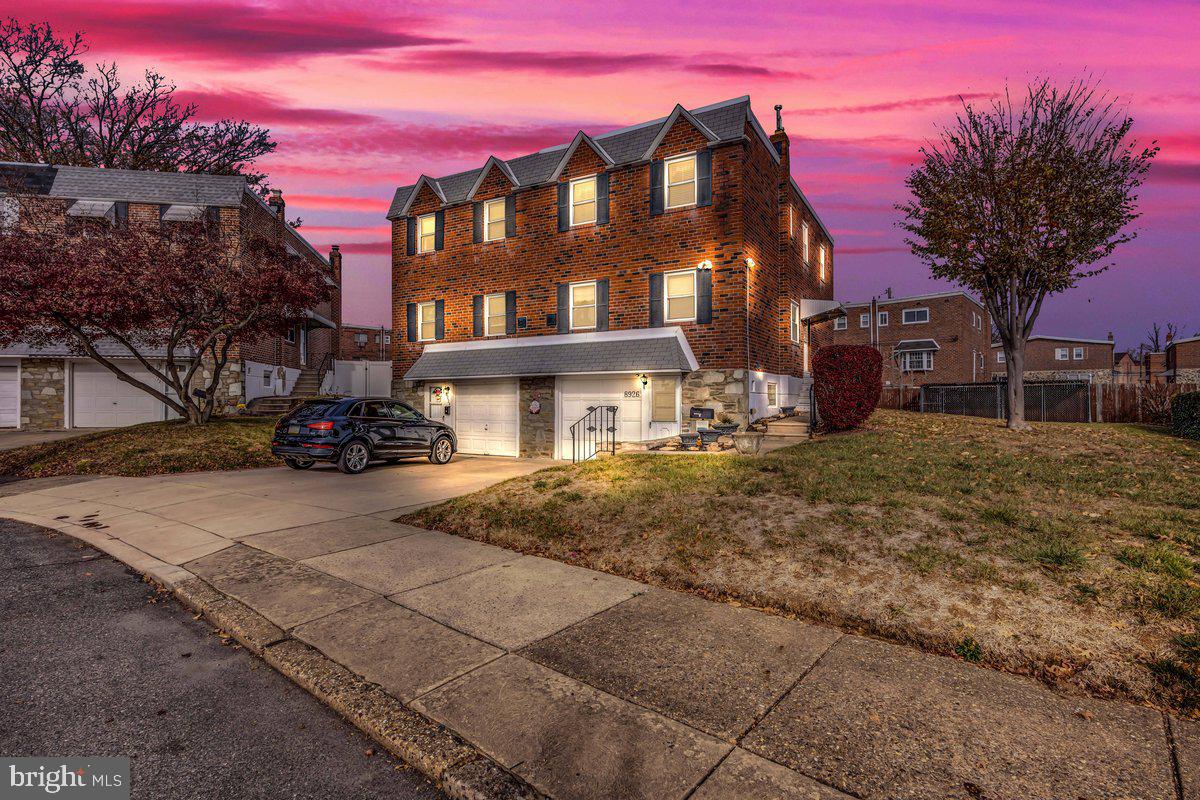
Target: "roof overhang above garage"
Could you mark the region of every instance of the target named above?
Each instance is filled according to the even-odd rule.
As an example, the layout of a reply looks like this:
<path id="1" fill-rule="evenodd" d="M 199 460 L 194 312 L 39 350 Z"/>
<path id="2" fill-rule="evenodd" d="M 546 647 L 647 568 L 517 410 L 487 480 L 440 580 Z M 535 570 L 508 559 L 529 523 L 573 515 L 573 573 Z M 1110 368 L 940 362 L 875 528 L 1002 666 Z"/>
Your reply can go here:
<path id="1" fill-rule="evenodd" d="M 918 352 L 935 351 L 940 350 L 940 346 L 934 339 L 920 339 L 918 340 L 903 340 L 897 343 L 893 349 L 893 353 L 910 352 Z"/>
<path id="2" fill-rule="evenodd" d="M 512 339 L 430 344 L 404 376 L 404 380 L 487 378 L 551 375 L 620 373 L 687 372 L 698 370 L 698 364 L 682 331 L 678 327 L 658 328 L 525 337 Z"/>

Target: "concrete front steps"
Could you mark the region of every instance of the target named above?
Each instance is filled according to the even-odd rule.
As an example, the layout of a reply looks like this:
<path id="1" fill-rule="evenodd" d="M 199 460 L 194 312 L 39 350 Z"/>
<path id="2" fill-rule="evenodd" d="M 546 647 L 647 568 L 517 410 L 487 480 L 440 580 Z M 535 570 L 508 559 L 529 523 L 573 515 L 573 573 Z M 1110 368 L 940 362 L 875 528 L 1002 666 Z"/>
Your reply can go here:
<path id="1" fill-rule="evenodd" d="M 304 368 L 295 383 L 289 396 L 267 396 L 254 399 L 249 405 L 249 409 L 253 414 L 266 416 L 282 416 L 306 399 L 318 396 L 320 392 L 320 376 L 317 370 L 313 368 Z"/>
<path id="2" fill-rule="evenodd" d="M 810 434 L 810 422 L 806 414 L 769 421 L 765 423 L 765 434 L 769 437 L 784 439 L 808 439 Z"/>

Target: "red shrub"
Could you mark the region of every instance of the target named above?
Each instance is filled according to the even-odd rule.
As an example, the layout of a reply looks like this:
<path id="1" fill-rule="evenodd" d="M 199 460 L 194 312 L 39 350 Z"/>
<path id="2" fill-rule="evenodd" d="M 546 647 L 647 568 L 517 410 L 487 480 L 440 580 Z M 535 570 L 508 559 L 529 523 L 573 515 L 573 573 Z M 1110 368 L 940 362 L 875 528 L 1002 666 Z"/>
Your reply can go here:
<path id="1" fill-rule="evenodd" d="M 832 430 L 843 430 L 857 427 L 868 418 L 878 405 L 882 386 L 882 357 L 874 347 L 862 345 L 835 345 L 819 348 L 813 359 L 814 390 L 821 422 Z"/>

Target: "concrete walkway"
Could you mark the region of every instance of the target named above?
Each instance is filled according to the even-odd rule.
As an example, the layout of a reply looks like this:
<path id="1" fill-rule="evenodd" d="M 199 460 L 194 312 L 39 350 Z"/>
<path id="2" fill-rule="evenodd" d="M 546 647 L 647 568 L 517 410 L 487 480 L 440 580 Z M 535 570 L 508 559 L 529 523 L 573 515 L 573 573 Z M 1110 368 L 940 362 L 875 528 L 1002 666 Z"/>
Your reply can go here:
<path id="1" fill-rule="evenodd" d="M 66 439 L 107 430 L 103 428 L 91 428 L 48 431 L 30 431 L 19 429 L 0 429 L 0 451 L 7 450 Z"/>
<path id="2" fill-rule="evenodd" d="M 268 619 L 275 634 L 263 638 L 264 658 L 276 665 L 304 642 L 416 712 L 443 725 L 536 789 L 553 798 L 1010 798 L 1126 798 L 1130 800 L 1200 800 L 1200 724 L 1168 718 L 1147 708 L 1051 691 L 1037 682 L 853 635 L 642 585 L 631 581 L 387 521 L 392 500 L 348 483 L 345 496 L 312 479 L 337 475 L 276 470 L 153 479 L 105 479 L 0 498 L 0 514 L 64 530 L 98 545 L 159 580 L 177 584 L 196 577 Z"/>

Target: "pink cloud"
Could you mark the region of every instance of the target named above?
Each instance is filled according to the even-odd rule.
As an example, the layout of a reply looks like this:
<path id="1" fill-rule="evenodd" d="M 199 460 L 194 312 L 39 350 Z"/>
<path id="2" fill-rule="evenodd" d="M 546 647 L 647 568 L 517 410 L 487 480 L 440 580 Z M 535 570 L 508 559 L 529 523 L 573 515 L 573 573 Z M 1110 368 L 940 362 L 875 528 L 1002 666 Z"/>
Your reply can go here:
<path id="1" fill-rule="evenodd" d="M 391 244 L 390 240 L 374 242 L 349 242 L 340 244 L 340 249 L 345 253 L 360 255 L 391 255 Z"/>
<path id="2" fill-rule="evenodd" d="M 569 76 L 592 76 L 634 71 L 670 69 L 727 78 L 809 77 L 798 73 L 777 70 L 730 58 L 724 61 L 708 61 L 703 58 L 665 53 L 590 51 L 515 51 L 462 48 L 413 51 L 400 60 L 388 61 L 373 59 L 368 62 L 371 66 L 385 69 L 411 71 L 437 70 L 441 72 L 523 72 Z"/>
<path id="3" fill-rule="evenodd" d="M 299 194 L 285 195 L 285 200 L 289 207 L 298 207 L 308 209 L 355 211 L 386 212 L 390 205 L 390 198 L 325 195 Z"/>
<path id="4" fill-rule="evenodd" d="M 926 108 L 947 105 L 959 105 L 961 102 L 994 97 L 995 93 L 965 93 L 930 97 L 910 98 L 871 104 L 834 106 L 804 109 L 800 109 L 794 112 L 803 115 L 856 114 L 876 113 L 897 110 Z"/>
<path id="5" fill-rule="evenodd" d="M 304 8 L 284 3 L 265 4 L 231 0 L 186 0 L 170 3 L 116 1 L 99 4 L 77 0 L 51 0 L 40 5 L 39 16 L 52 18 L 58 28 L 85 30 L 92 47 L 129 52 L 182 55 L 193 59 L 247 62 L 330 54 L 359 54 L 368 51 L 454 43 L 459 39 L 413 32 L 421 21 L 410 16 L 386 14 L 379 6 L 360 10 L 341 9 L 335 14 L 314 14 Z"/>
<path id="6" fill-rule="evenodd" d="M 182 103 L 194 103 L 198 109 L 198 117 L 203 120 L 210 120 L 228 118 L 253 119 L 255 123 L 266 124 L 278 123 L 301 125 L 357 125 L 377 122 L 378 118 L 372 115 L 350 112 L 339 109 L 303 107 L 292 106 L 272 95 L 248 90 L 229 89 L 219 90 L 194 89 L 177 91 L 176 98 Z"/>
<path id="7" fill-rule="evenodd" d="M 396 157 L 417 156 L 426 161 L 451 158 L 478 160 L 477 164 L 467 162 L 463 168 L 482 165 L 487 156 L 494 154 L 502 158 L 511 158 L 570 141 L 581 126 L 555 123 L 521 125 L 475 124 L 380 123 L 366 128 L 326 132 L 305 132 L 289 138 L 297 147 L 317 152 L 346 153 L 380 153 Z M 602 131 L 616 127 L 612 125 L 596 125 L 585 129 Z"/>

